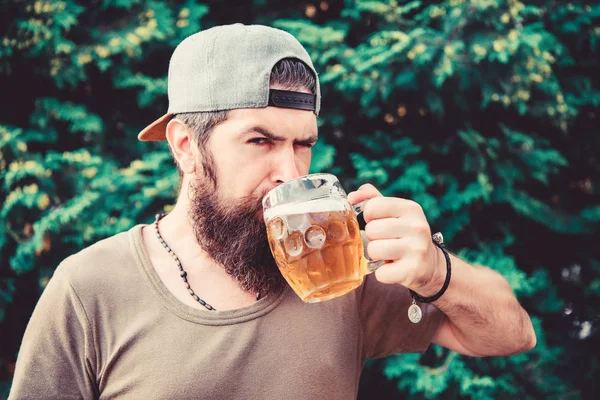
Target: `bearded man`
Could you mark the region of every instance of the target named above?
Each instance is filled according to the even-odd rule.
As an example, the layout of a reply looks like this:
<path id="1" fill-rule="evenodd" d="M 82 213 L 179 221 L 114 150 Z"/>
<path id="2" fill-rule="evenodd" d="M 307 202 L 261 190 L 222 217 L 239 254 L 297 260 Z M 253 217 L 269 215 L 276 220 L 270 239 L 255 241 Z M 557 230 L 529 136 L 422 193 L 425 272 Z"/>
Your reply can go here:
<path id="1" fill-rule="evenodd" d="M 370 258 L 389 261 L 368 277 L 359 289 L 336 299 L 314 304 L 303 303 L 282 280 L 270 253 L 262 218 L 261 199 L 270 189 L 308 173 L 312 147 L 317 139 L 317 121 L 321 100 L 318 76 L 304 47 L 290 34 L 268 27 L 237 24 L 217 27 L 194 34 L 179 44 L 171 58 L 168 77 L 169 111 L 139 134 L 140 140 L 166 140 L 180 172 L 181 189 L 174 209 L 167 215 L 97 243 L 61 262 L 41 297 L 26 330 L 16 367 L 10 398 L 48 398 L 345 399 L 357 397 L 359 378 L 366 360 L 406 352 L 424 352 L 432 342 L 471 357 L 514 354 L 531 349 L 536 341 L 530 318 L 518 302 L 505 279 L 490 268 L 471 266 L 434 244 L 422 207 L 409 200 L 382 196 L 371 184 L 348 195 L 352 204 L 367 200 L 364 213 Z M 433 301 L 421 303 L 422 315 L 417 323 L 407 312 L 415 296 Z"/>

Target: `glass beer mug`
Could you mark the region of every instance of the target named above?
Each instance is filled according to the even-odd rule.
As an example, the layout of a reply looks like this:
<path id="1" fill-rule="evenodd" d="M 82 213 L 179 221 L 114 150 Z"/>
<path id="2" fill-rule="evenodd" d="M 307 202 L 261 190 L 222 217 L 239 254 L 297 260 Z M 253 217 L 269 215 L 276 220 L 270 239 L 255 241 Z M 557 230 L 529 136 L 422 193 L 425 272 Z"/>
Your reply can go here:
<path id="1" fill-rule="evenodd" d="M 344 191 L 336 177 L 330 174 L 310 174 L 282 184 L 268 192 L 262 200 L 264 218 L 270 247 L 275 260 L 283 276 L 294 291 L 304 302 L 311 303 L 320 302 L 341 296 L 360 286 L 365 275 L 373 271 L 385 262 L 371 262 L 364 255 L 363 244 L 356 216 L 364 202 L 351 206 Z"/>

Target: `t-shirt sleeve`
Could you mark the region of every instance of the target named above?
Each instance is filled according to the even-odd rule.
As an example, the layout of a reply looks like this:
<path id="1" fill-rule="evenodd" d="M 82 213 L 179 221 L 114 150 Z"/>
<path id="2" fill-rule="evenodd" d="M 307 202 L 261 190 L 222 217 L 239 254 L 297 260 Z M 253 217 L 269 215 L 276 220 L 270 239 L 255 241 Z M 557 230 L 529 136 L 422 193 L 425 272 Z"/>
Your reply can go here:
<path id="1" fill-rule="evenodd" d="M 80 301 L 60 266 L 51 278 L 35 308 L 24 335 L 18 356 L 9 399 L 40 399 L 44 398 L 77 399 L 89 399 L 98 397 L 94 375 L 95 355 L 89 322 Z"/>
<path id="2" fill-rule="evenodd" d="M 444 314 L 432 304 L 425 304 L 417 303 L 423 312 L 422 320 L 415 324 L 408 319 L 408 310 L 412 302 L 412 298 L 408 289 L 398 284 L 384 284 L 377 281 L 373 273 L 366 276 L 363 284 L 358 292 L 359 300 L 359 309 L 361 324 L 363 331 L 363 350 L 365 359 L 385 357 L 392 354 L 413 352 L 422 353 L 427 349 L 443 318 Z"/>

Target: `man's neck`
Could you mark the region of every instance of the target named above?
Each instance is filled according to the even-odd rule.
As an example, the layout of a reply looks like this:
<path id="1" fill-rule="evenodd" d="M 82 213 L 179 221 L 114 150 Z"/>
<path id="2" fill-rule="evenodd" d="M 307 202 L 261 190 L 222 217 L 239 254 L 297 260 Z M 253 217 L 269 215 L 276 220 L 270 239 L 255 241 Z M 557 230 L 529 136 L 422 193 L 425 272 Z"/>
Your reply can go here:
<path id="1" fill-rule="evenodd" d="M 249 293 L 242 290 L 237 282 L 225 272 L 224 268 L 209 257 L 199 244 L 188 218 L 187 211 L 179 201 L 172 211 L 160 220 L 159 227 L 160 234 L 169 247 L 177 256 L 187 274 L 187 279 L 191 287 L 198 296 L 217 310 L 234 309 L 250 305 L 256 301 L 256 293 Z M 172 294 L 184 303 L 196 308 L 205 309 L 200 303 L 193 299 L 180 276 L 177 264 L 162 245 L 156 236 L 153 225 L 147 225 L 143 230 L 144 244 L 154 267 L 163 282 Z"/>

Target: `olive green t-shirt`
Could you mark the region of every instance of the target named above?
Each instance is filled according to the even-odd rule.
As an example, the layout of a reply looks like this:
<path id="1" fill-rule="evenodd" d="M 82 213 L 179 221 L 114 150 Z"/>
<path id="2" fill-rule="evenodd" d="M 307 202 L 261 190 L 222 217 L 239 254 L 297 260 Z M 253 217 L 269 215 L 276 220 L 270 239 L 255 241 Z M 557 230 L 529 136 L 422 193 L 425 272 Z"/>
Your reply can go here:
<path id="1" fill-rule="evenodd" d="M 314 304 L 303 303 L 287 286 L 250 306 L 235 310 L 213 311 L 195 309 L 181 302 L 168 291 L 151 264 L 142 242 L 142 225 L 99 242 L 68 258 L 58 267 L 43 293 L 28 324 L 17 362 L 9 399 L 126 398 L 131 399 L 356 399 L 360 374 L 366 360 L 404 352 L 424 352 L 444 315 L 432 305 L 422 305 L 424 319 L 416 325 L 408 320 L 407 312 L 411 299 L 407 289 L 399 285 L 383 285 L 370 274 L 361 287 L 349 294 L 333 300 Z"/>

